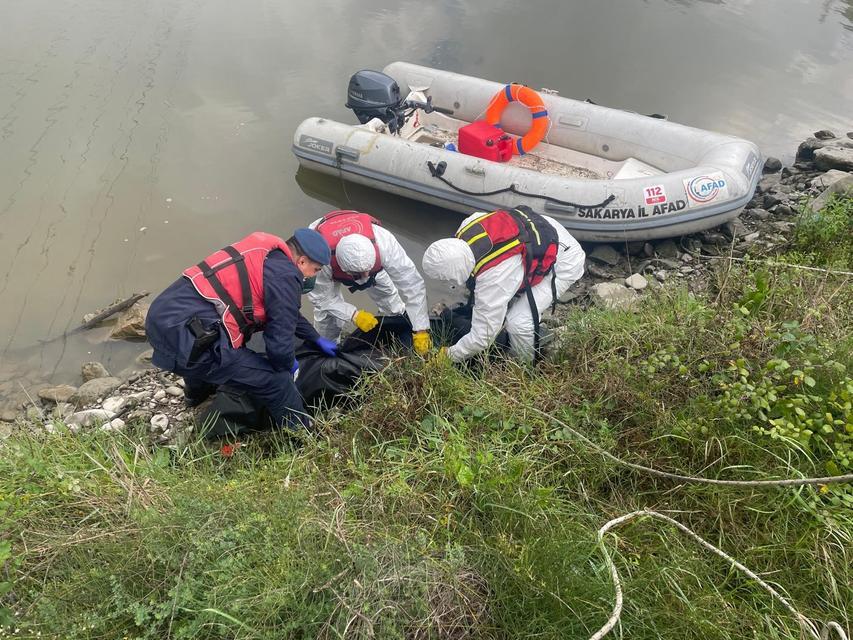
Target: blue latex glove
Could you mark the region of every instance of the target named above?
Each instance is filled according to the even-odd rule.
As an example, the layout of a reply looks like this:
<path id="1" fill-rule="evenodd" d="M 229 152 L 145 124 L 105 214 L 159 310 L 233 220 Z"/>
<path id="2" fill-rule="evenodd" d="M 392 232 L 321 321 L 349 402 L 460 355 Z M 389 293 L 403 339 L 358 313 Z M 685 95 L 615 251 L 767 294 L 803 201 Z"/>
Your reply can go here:
<path id="1" fill-rule="evenodd" d="M 315 343 L 320 350 L 325 354 L 330 357 L 337 357 L 338 353 L 338 346 L 335 341 L 327 339 L 323 337 L 320 337 L 316 339 Z"/>
<path id="2" fill-rule="evenodd" d="M 293 364 L 291 368 L 290 372 L 294 378 L 296 376 L 299 368 L 299 361 L 294 358 Z"/>

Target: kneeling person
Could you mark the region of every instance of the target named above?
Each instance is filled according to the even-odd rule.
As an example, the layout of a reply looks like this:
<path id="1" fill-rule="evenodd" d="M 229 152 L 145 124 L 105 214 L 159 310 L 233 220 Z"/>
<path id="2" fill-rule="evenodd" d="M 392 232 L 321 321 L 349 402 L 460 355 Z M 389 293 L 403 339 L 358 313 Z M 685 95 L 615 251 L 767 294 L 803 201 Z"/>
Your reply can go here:
<path id="1" fill-rule="evenodd" d="M 488 349 L 504 326 L 509 336 L 511 353 L 520 360 L 533 360 L 538 349 L 539 318 L 583 274 L 585 253 L 577 242 L 562 225 L 549 217 L 536 214 L 526 207 L 515 209 L 473 214 L 463 221 L 454 238 L 439 239 L 428 247 L 423 258 L 424 273 L 429 277 L 468 287 L 473 300 L 471 331 L 446 351 L 453 362 L 460 362 Z"/>
<path id="2" fill-rule="evenodd" d="M 382 315 L 401 315 L 406 311 L 413 328 L 413 345 L 416 352 L 423 355 L 431 348 L 425 286 L 422 276 L 392 233 L 381 226 L 378 220 L 366 214 L 355 211 L 334 211 L 312 223 L 310 227 L 316 229 L 331 247 L 331 262 L 318 274 L 313 291 L 308 294 L 313 307 L 316 327 L 325 338 L 337 340 L 345 326 L 350 322 L 363 331 L 369 331 L 377 325 L 377 319 L 372 314 L 345 301 L 342 290 L 346 287 L 352 292 L 365 290 Z"/>
<path id="3" fill-rule="evenodd" d="M 313 277 L 330 259 L 329 246 L 317 232 L 303 227 L 287 241 L 270 234 L 257 232 L 215 253 L 183 272 L 182 276 L 158 296 L 150 307 L 146 321 L 147 336 L 154 349 L 152 363 L 184 377 L 186 401 L 192 406 L 199 403 L 219 385 L 225 384 L 245 392 L 268 410 L 277 425 L 294 426 L 307 423 L 302 400 L 292 380 L 298 366 L 294 357 L 294 338 L 313 341 L 330 355 L 334 354 L 334 345 L 324 341 L 300 312 L 304 281 Z M 245 346 L 252 334 L 263 331 L 266 354 L 256 352 Z"/>

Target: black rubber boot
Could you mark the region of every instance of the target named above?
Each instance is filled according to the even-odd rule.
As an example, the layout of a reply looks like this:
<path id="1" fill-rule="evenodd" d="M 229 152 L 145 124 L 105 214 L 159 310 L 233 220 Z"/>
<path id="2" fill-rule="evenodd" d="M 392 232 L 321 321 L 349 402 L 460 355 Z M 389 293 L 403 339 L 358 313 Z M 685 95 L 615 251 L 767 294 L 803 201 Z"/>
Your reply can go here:
<path id="1" fill-rule="evenodd" d="M 190 408 L 195 407 L 202 403 L 211 395 L 216 392 L 217 386 L 209 383 L 201 383 L 191 382 L 185 378 L 184 395 L 185 404 Z"/>

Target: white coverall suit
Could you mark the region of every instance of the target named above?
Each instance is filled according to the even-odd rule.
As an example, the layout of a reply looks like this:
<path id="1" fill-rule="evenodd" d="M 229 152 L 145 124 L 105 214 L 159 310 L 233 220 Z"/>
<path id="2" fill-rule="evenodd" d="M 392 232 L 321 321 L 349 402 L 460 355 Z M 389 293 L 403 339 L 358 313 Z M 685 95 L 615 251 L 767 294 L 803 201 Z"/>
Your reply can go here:
<path id="1" fill-rule="evenodd" d="M 365 291 L 376 305 L 380 315 L 400 315 L 407 311 L 414 332 L 429 330 L 429 321 L 424 280 L 415 265 L 392 233 L 380 226 L 372 225 L 373 232 L 383 269 L 375 275 L 375 284 Z M 352 322 L 353 315 L 359 309 L 344 299 L 345 285 L 333 280 L 331 266 L 326 265 L 317 275 L 314 289 L 307 295 L 314 308 L 315 329 L 325 338 L 337 340 L 345 327 Z M 324 218 L 320 218 L 308 226 L 314 230 Z M 356 282 L 363 283 L 365 279 Z"/>
<path id="2" fill-rule="evenodd" d="M 534 325 L 527 296 L 523 292 L 513 300 L 522 285 L 524 277 L 524 268 L 521 255 L 515 255 L 479 273 L 476 278 L 475 297 L 470 331 L 446 351 L 453 362 L 461 362 L 487 349 L 494 341 L 501 329 L 505 327 L 509 336 L 512 356 L 527 362 L 534 358 Z M 565 228 L 552 218 L 543 216 L 557 231 L 560 244 L 554 268 L 556 294 L 558 298 L 576 281 L 583 275 L 585 252 Z M 459 260 L 443 260 L 441 256 L 430 256 L 429 250 L 424 259 L 424 271 L 429 275 L 443 271 L 442 278 L 463 286 L 470 274 L 470 270 L 464 268 L 458 273 L 447 273 L 447 269 L 461 264 Z M 532 288 L 540 317 L 552 307 L 552 273 Z M 483 213 L 479 212 L 468 217 L 460 225 L 460 230 Z"/>

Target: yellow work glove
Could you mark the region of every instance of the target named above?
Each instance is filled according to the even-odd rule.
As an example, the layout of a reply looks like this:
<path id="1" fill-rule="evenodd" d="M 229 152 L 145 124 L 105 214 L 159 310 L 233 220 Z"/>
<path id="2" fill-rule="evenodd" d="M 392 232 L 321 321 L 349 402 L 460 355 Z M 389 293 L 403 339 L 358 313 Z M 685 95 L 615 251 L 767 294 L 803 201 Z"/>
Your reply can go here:
<path id="1" fill-rule="evenodd" d="M 363 310 L 357 310 L 353 316 L 353 322 L 357 328 L 364 332 L 368 332 L 375 328 L 378 324 L 377 318 L 370 312 Z"/>
<path id="2" fill-rule="evenodd" d="M 424 330 L 413 333 L 413 348 L 416 353 L 421 356 L 426 355 L 432 346 L 432 342 L 431 337 L 428 331 Z"/>

